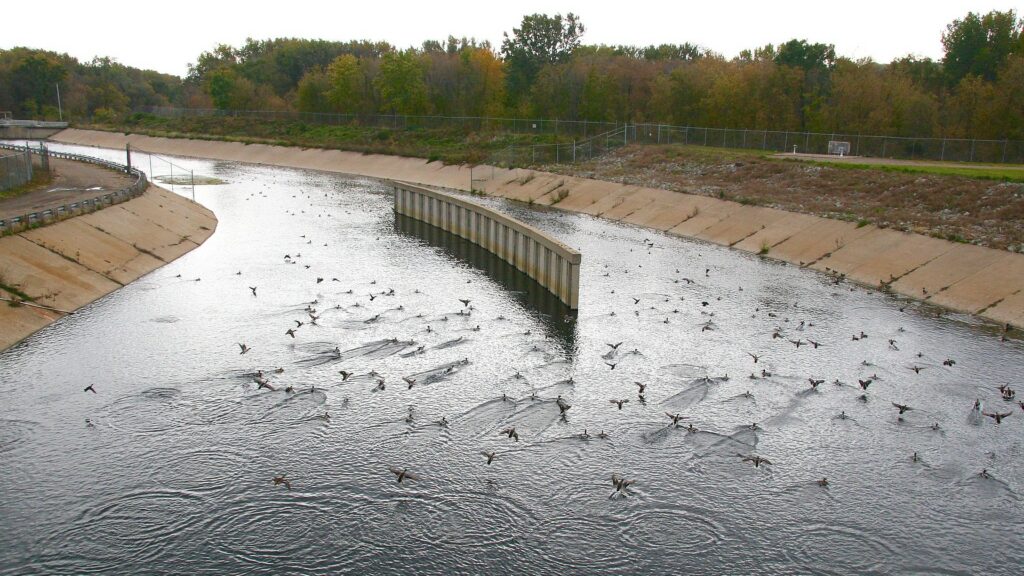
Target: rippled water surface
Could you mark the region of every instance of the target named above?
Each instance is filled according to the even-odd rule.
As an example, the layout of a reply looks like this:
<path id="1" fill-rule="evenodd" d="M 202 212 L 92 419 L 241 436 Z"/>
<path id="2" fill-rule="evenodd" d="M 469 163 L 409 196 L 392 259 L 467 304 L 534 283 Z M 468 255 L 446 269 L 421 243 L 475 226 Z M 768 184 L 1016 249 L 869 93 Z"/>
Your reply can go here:
<path id="1" fill-rule="evenodd" d="M 218 214 L 218 232 L 199 249 L 43 330 L 0 356 L 0 531 L 0 572 L 14 574 L 115 572 L 132 573 L 565 573 L 1021 573 L 1023 411 L 999 397 L 999 384 L 1019 385 L 1024 353 L 1020 341 L 1001 342 L 997 329 L 788 266 L 708 245 L 586 217 L 494 203 L 584 252 L 580 311 L 571 315 L 506 266 L 457 239 L 393 215 L 390 191 L 378 182 L 305 171 L 180 159 L 178 163 L 228 184 L 197 187 L 195 198 Z M 978 398 L 987 412 L 1013 412 L 1001 425 L 971 409 Z M 612 473 L 636 482 L 617 494 Z M 390 466 L 418 477 L 399 484 Z M 261 369 L 273 390 L 253 381 Z M 893 401 L 913 407 L 901 419 Z M 518 442 L 498 432 L 515 426 Z M 749 454 L 771 460 L 755 468 Z M 666 413 L 683 416 L 676 427 Z"/>

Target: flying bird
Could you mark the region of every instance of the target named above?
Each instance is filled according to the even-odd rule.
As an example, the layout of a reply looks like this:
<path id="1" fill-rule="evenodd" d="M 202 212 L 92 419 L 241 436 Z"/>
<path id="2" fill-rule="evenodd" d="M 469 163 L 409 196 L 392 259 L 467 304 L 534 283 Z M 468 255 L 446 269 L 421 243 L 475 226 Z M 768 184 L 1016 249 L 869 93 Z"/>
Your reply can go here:
<path id="1" fill-rule="evenodd" d="M 285 485 L 288 490 L 291 491 L 291 485 L 290 481 L 286 478 L 284 474 L 272 478 L 273 482 L 275 486 L 281 485 Z"/>
<path id="2" fill-rule="evenodd" d="M 85 387 L 83 391 L 86 392 L 92 391 L 95 395 L 96 393 L 96 392 L 93 384 L 91 384 L 86 387 Z"/>
<path id="3" fill-rule="evenodd" d="M 636 481 L 632 480 L 628 480 L 616 473 L 613 473 L 611 477 L 612 483 L 616 490 L 612 494 L 613 497 L 616 493 L 620 493 L 624 496 L 627 495 L 626 489 Z"/>
<path id="4" fill-rule="evenodd" d="M 419 477 L 407 471 L 406 467 L 401 469 L 394 467 L 389 467 L 389 470 L 397 476 L 397 482 L 402 483 L 406 480 L 419 480 Z"/>
<path id="5" fill-rule="evenodd" d="M 910 410 L 912 410 L 912 408 L 907 405 L 900 404 L 893 402 L 891 404 L 899 410 L 899 414 L 901 415 Z"/>
<path id="6" fill-rule="evenodd" d="M 1000 413 L 996 413 L 982 412 L 983 415 L 990 417 L 994 419 L 996 424 L 1000 424 L 1003 418 L 1009 417 L 1013 412 Z"/>
<path id="7" fill-rule="evenodd" d="M 239 343 L 240 349 L 240 354 L 245 354 L 252 349 L 250 347 L 243 343 Z"/>
<path id="8" fill-rule="evenodd" d="M 609 402 L 617 405 L 619 410 L 621 410 L 624 403 L 628 403 L 630 399 L 610 399 Z"/>
<path id="9" fill-rule="evenodd" d="M 744 456 L 740 454 L 743 462 L 752 462 L 757 468 L 762 464 L 770 465 L 773 463 L 766 458 L 761 457 L 757 455 L 752 455 Z"/>

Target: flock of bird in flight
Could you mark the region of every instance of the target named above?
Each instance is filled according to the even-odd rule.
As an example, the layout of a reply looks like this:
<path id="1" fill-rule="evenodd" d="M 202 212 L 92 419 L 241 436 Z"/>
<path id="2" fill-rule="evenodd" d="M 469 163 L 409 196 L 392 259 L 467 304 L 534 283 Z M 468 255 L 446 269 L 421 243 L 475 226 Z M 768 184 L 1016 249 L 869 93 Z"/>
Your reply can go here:
<path id="1" fill-rule="evenodd" d="M 293 321 L 296 325 L 284 331 L 283 336 L 295 339 L 300 330 L 307 325 L 316 325 L 321 316 L 315 307 L 320 303 L 315 299 L 305 307 L 307 318 Z M 792 344 L 798 349 L 802 346 L 810 346 L 815 350 L 824 344 L 809 338 L 789 338 L 780 326 L 771 333 L 771 340 L 781 339 Z M 628 479 L 616 472 L 611 474 L 611 483 L 614 489 L 611 496 L 628 496 L 628 488 L 635 483 L 635 479 Z M 991 419 L 996 425 L 1011 416 L 1013 411 L 984 411 L 980 398 L 974 404 L 974 412 Z M 681 428 L 690 433 L 699 431 L 692 422 L 684 424 L 685 416 L 677 412 L 665 412 L 672 428 Z M 251 377 L 258 390 L 276 391 L 269 376 L 261 370 L 256 370 Z M 391 466 L 389 470 L 400 484 L 410 480 L 420 480 L 419 476 L 406 468 Z M 609 352 L 602 356 L 610 370 L 615 370 L 619 363 L 614 361 L 618 356 L 622 342 L 608 344 Z M 754 467 L 771 466 L 773 461 L 760 455 L 751 453 L 745 454 L 739 453 L 738 457 L 744 462 L 752 463 Z M 494 431 L 514 442 L 520 442 L 520 432 L 513 424 Z M 867 402 L 867 391 L 877 377 L 870 377 L 857 380 L 862 393 L 859 399 Z M 1001 398 L 1008 403 L 1015 400 L 1015 391 L 1006 384 L 998 387 Z M 383 391 L 386 387 L 386 377 L 371 370 L 370 375 L 375 383 L 374 391 Z M 272 477 L 273 485 L 292 489 L 292 480 L 283 474 Z M 572 406 L 560 396 L 554 400 L 563 419 Z M 915 409 L 909 405 L 892 401 L 892 405 L 898 412 L 898 417 L 901 421 L 904 414 Z M 470 299 L 459 299 L 463 307 L 459 314 L 469 316 L 475 311 Z M 642 403 L 646 403 L 647 384 L 637 381 L 637 398 Z M 484 457 L 485 465 L 491 465 L 498 455 L 494 450 L 483 450 L 479 453 Z M 381 296 L 395 296 L 394 289 L 367 293 L 370 302 Z M 608 402 L 620 410 L 630 402 L 630 398 L 608 398 Z M 716 329 L 712 312 L 707 314 L 710 318 L 701 325 L 701 332 Z M 826 380 L 811 377 L 807 379 L 811 390 L 817 390 Z M 254 349 L 242 341 L 238 345 L 241 356 L 247 354 Z M 642 298 L 633 296 L 634 313 L 639 317 Z M 298 264 L 301 254 L 294 257 L 289 254 L 283 257 L 286 264 Z M 754 365 L 759 365 L 763 354 L 747 352 Z M 862 331 L 852 335 L 853 342 L 866 339 L 870 336 Z M 412 377 L 404 377 L 403 380 L 410 390 L 418 381 Z M 344 382 L 353 376 L 353 372 L 342 370 L 338 372 Z M 1008 323 L 1002 331 L 1001 339 L 1005 341 L 1012 328 Z M 258 298 L 258 286 L 247 286 L 252 298 Z M 693 285 L 694 281 L 688 278 L 677 278 L 672 282 Z M 763 367 L 759 373 L 761 378 L 770 378 L 773 374 Z M 898 343 L 895 339 L 889 339 L 888 343 L 891 350 L 899 350 Z M 914 364 L 908 368 L 918 374 L 927 368 Z M 829 486 L 829 480 L 824 477 L 814 482 L 821 486 Z M 947 368 L 956 365 L 955 360 L 948 358 L 942 362 Z M 443 417 L 435 423 L 446 428 L 450 423 Z M 88 385 L 83 391 L 97 394 L 94 385 Z M 801 320 L 799 330 L 814 325 Z M 833 274 L 836 285 L 843 280 L 842 275 Z M 291 385 L 283 390 L 288 394 L 296 392 Z M 979 475 L 986 478 L 991 477 L 987 470 L 982 470 Z M 655 245 L 645 238 L 645 244 L 649 249 Z M 325 278 L 317 276 L 316 285 L 324 282 Z M 706 308 L 711 304 L 707 301 L 701 301 L 702 308 Z M 752 372 L 750 378 L 758 380 L 758 372 Z M 1024 411 L 1024 401 L 1016 401 L 1020 408 Z M 581 436 L 589 439 L 590 435 L 585 429 Z M 601 438 L 608 438 L 602 430 L 597 436 Z M 284 368 L 277 368 L 272 372 L 281 373 Z M 760 428 L 754 423 L 749 426 L 755 430 Z M 86 425 L 93 426 L 92 422 L 87 418 Z M 742 395 L 752 397 L 749 390 Z M 709 267 L 705 272 L 705 277 L 710 275 Z M 846 418 L 845 411 L 837 417 Z M 335 348 L 334 353 L 341 354 L 340 349 Z M 630 354 L 640 354 L 635 348 Z M 325 413 L 322 418 L 329 419 L 329 414 Z M 918 458 L 916 451 L 913 456 L 915 462 Z M 340 282 L 335 276 L 331 282 Z M 345 294 L 354 294 L 350 288 Z M 837 379 L 835 385 L 844 385 Z M 935 423 L 933 427 L 938 430 L 939 424 Z M 305 268 L 310 269 L 310 264 L 304 264 Z M 311 387 L 309 391 L 314 392 L 317 388 Z M 768 317 L 776 317 L 770 311 Z M 433 331 L 428 324 L 427 332 Z M 670 323 L 667 316 L 663 322 Z M 466 358 L 461 364 L 469 363 Z M 240 276 L 243 272 L 239 271 L 235 274 Z M 453 365 L 446 370 L 454 370 Z M 424 351 L 422 346 L 417 351 Z M 617 315 L 613 310 L 611 316 Z"/>

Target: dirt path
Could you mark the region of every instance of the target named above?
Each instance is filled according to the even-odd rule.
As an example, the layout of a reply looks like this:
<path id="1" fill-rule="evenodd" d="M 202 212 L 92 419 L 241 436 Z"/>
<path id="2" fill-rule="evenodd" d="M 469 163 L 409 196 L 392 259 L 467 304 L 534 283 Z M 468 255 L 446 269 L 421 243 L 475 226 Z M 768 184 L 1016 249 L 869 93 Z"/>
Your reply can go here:
<path id="1" fill-rule="evenodd" d="M 68 203 L 89 199 L 123 188 L 131 184 L 131 180 L 128 175 L 90 164 L 50 157 L 50 166 L 53 173 L 52 181 L 39 189 L 28 192 L 12 198 L 0 199 L 0 219 L 6 219 L 38 211 Z"/>
<path id="2" fill-rule="evenodd" d="M 917 160 L 904 160 L 885 158 L 828 155 L 824 154 L 803 154 L 782 153 L 769 155 L 769 158 L 784 160 L 799 160 L 815 162 L 826 162 L 840 164 L 891 166 L 950 168 L 982 170 L 1008 170 L 1024 172 L 1024 165 L 1002 164 L 983 164 L 940 162 Z"/>

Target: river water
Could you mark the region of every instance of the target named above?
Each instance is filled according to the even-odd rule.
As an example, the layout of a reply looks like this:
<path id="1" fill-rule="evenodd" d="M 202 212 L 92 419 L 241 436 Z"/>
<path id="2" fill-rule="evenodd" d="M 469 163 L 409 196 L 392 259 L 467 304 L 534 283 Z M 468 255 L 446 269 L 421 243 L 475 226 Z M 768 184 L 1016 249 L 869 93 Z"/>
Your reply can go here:
<path id="1" fill-rule="evenodd" d="M 389 189 L 375 181 L 307 171 L 177 158 L 174 162 L 227 184 L 196 187 L 195 197 L 219 217 L 218 231 L 197 250 L 33 335 L 0 356 L 1 573 L 450 573 L 561 574 L 624 573 L 1019 574 L 1023 524 L 1022 408 L 1000 399 L 999 384 L 1020 385 L 1024 354 L 1020 340 L 1001 341 L 998 328 L 740 252 L 587 217 L 488 201 L 582 251 L 580 310 L 572 314 L 518 273 L 462 241 L 394 215 Z M 977 398 L 987 411 L 1014 413 L 999 424 L 972 409 Z M 119 159 L 124 152 L 64 147 Z M 635 481 L 619 493 L 611 474 Z M 274 389 L 260 388 L 253 378 L 260 369 Z M 771 460 L 758 466 L 742 458 L 753 454 Z M 392 467 L 417 477 L 399 483 Z M 519 441 L 499 432 L 514 425 Z M 894 402 L 913 407 L 900 418 Z"/>

